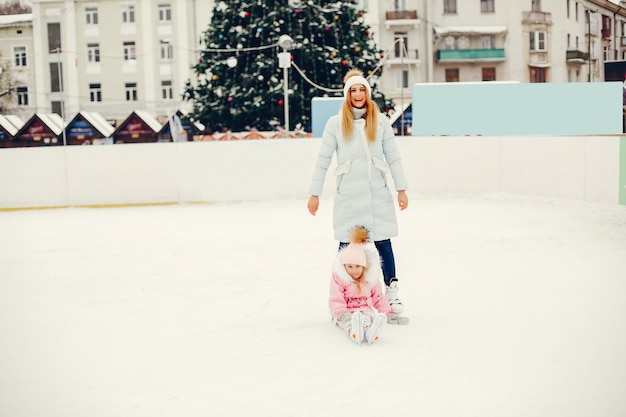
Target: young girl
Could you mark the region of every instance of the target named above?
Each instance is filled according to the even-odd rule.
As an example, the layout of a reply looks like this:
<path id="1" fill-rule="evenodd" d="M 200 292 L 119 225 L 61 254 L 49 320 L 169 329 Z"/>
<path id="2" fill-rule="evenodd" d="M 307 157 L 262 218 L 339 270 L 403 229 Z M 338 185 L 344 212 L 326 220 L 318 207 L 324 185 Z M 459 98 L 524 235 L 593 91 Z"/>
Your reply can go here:
<path id="1" fill-rule="evenodd" d="M 370 344 L 378 340 L 384 323 L 397 324 L 408 324 L 408 318 L 394 314 L 382 290 L 382 277 L 379 254 L 374 244 L 369 241 L 368 231 L 363 226 L 356 226 L 350 232 L 350 243 L 341 249 L 333 265 L 330 289 L 329 305 L 334 322 L 341 328 L 345 330 L 348 337 L 354 342 L 358 344 L 365 340 Z"/>

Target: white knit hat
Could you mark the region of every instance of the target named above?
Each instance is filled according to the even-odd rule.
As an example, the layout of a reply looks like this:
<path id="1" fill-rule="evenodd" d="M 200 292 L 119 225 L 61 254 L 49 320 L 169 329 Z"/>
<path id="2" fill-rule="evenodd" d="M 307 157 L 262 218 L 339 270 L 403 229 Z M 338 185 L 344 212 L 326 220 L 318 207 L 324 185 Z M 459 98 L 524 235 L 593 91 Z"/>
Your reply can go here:
<path id="1" fill-rule="evenodd" d="M 348 97 L 349 93 L 351 87 L 357 84 L 361 84 L 364 85 L 367 90 L 370 97 L 371 97 L 371 87 L 369 83 L 365 78 L 361 76 L 356 75 L 351 77 L 345 83 L 343 91 L 344 97 Z"/>
<path id="2" fill-rule="evenodd" d="M 364 245 L 369 239 L 369 232 L 362 226 L 355 226 L 350 231 L 350 243 L 344 247 L 341 253 L 341 261 L 344 265 L 347 264 L 359 265 L 367 268 L 367 256 L 365 250 Z"/>
<path id="3" fill-rule="evenodd" d="M 345 266 L 346 264 L 359 265 L 365 267 L 367 264 L 367 259 L 364 248 L 362 243 L 351 243 L 344 248 L 341 253 L 341 261 Z"/>

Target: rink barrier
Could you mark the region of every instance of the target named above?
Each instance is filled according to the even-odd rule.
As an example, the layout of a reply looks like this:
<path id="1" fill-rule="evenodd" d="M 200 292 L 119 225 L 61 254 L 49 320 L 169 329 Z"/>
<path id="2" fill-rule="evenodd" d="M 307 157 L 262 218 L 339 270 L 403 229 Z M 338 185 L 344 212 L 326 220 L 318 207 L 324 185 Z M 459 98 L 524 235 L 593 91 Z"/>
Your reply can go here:
<path id="1" fill-rule="evenodd" d="M 622 205 L 626 205 L 626 137 L 621 137 L 620 142 L 620 171 L 619 194 L 619 203 Z"/>
<path id="2" fill-rule="evenodd" d="M 305 199 L 320 143 L 321 138 L 301 138 L 258 141 L 228 141 L 0 149 L 0 210 L 74 207 L 120 207 L 161 204 L 203 204 L 230 201 Z M 626 139 L 618 135 L 600 136 L 561 136 L 497 137 L 475 136 L 399 137 L 398 142 L 402 155 L 411 195 L 461 193 L 473 194 L 504 193 L 549 197 L 615 204 L 626 204 Z M 332 197 L 334 190 L 333 162 L 327 175 L 322 198 Z"/>

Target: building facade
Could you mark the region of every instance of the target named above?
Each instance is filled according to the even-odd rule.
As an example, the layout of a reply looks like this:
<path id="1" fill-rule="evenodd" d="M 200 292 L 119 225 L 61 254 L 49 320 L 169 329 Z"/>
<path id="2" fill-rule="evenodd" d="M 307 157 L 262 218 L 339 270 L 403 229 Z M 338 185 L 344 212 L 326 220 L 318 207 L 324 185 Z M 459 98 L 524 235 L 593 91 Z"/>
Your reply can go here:
<path id="1" fill-rule="evenodd" d="M 31 99 L 34 89 L 33 81 L 35 77 L 35 67 L 32 62 L 33 52 L 33 27 L 31 14 L 10 15 L 0 16 L 0 107 L 3 113 L 10 113 L 27 119 L 36 109 L 36 105 Z"/>
<path id="2" fill-rule="evenodd" d="M 142 0 L 102 1 L 85 2 L 79 1 L 33 0 L 34 36 L 34 66 L 39 69 L 34 80 L 36 94 L 34 98 L 38 109 L 65 115 L 74 114 L 81 110 L 96 111 L 108 119 L 118 119 L 139 108 L 155 115 L 169 115 L 186 105 L 181 99 L 184 83 L 192 75 L 191 67 L 197 58 L 198 34 L 205 30 L 209 21 L 210 9 L 196 0 L 172 0 L 164 1 Z"/>
<path id="3" fill-rule="evenodd" d="M 58 0 L 32 0 L 32 15 L 0 16 L 0 64 L 10 65 L 12 114 L 57 113 L 67 120 L 80 111 L 98 112 L 108 120 L 118 122 L 136 109 L 143 110 L 159 118 L 165 118 L 180 109 L 189 110 L 192 104 L 181 99 L 185 81 L 195 79 L 192 68 L 198 57 L 199 40 L 209 24 L 214 1 L 186 0 L 122 0 L 100 1 Z M 604 63 L 626 59 L 626 6 L 607 0 L 361 0 L 359 6 L 365 10 L 365 21 L 371 28 L 376 44 L 383 52 L 384 71 L 378 84 L 380 89 L 404 108 L 411 102 L 411 86 L 416 83 L 504 81 L 517 82 L 589 82 L 604 81 Z"/>
<path id="4" fill-rule="evenodd" d="M 374 28 L 375 41 L 383 51 L 391 48 L 380 84 L 386 94 L 398 100 L 413 83 L 504 81 L 529 82 L 575 82 L 604 81 L 603 64 L 608 61 L 626 59 L 626 6 L 607 0 L 531 0 L 518 1 L 490 0 L 433 0 L 429 1 L 411 0 L 390 0 L 382 1 L 362 0 L 361 5 L 366 10 L 367 23 Z M 400 60 L 396 40 L 402 38 L 407 48 Z"/>

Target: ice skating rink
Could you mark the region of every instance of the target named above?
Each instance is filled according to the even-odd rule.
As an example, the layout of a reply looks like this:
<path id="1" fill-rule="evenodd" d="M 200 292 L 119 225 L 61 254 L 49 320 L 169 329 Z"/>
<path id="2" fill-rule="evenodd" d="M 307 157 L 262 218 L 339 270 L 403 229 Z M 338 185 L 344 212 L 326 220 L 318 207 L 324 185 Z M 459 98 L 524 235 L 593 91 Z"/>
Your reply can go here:
<path id="1" fill-rule="evenodd" d="M 401 236 L 394 239 L 401 296 L 411 321 L 408 326 L 387 326 L 376 345 L 357 346 L 331 325 L 327 305 L 330 266 L 336 250 L 331 223 L 332 201 L 323 199 L 318 216 L 309 216 L 303 200 L 91 209 L 78 208 L 0 212 L 0 417 L 225 417 L 229 416 L 282 417 L 386 416 L 401 417 L 625 417 L 626 406 L 626 207 L 506 195 L 412 195 L 409 209 L 399 214 Z"/>

